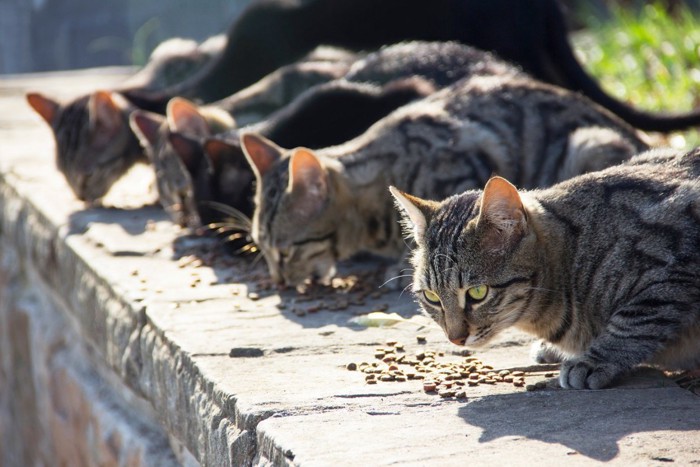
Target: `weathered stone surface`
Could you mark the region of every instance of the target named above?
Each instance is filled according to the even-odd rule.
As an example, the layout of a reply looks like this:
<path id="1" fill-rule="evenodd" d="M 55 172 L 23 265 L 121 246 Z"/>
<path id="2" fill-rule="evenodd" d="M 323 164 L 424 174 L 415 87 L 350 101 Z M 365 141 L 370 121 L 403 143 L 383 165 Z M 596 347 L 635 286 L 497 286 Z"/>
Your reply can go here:
<path id="1" fill-rule="evenodd" d="M 67 93 L 109 84 L 106 76 L 89 72 L 53 77 L 32 76 L 0 81 L 0 103 L 7 111 L 0 120 L 0 418 L 13 422 L 0 424 L 0 464 L 14 465 L 59 458 L 72 465 L 88 464 L 323 465 L 452 465 L 502 463 L 510 465 L 611 463 L 621 465 L 675 462 L 686 466 L 700 460 L 700 400 L 656 371 L 640 371 L 612 389 L 601 391 L 563 391 L 548 374 L 556 367 L 532 366 L 528 355 L 529 337 L 508 332 L 499 343 L 475 355 L 496 369 L 523 370 L 534 391 L 504 383 L 464 386 L 467 399 L 444 398 L 423 391 L 422 380 L 366 384 L 364 372 L 347 370 L 348 363 L 379 362 L 374 354 L 391 340 L 403 343 L 407 357 L 433 350 L 439 362 L 464 361 L 433 323 L 419 314 L 408 296 L 375 289 L 360 293 L 335 289 L 317 303 L 291 292 L 273 293 L 259 279 L 265 275 L 260 263 L 226 257 L 208 243 L 184 238 L 156 207 L 135 208 L 151 201 L 148 170 L 135 171 L 109 195 L 106 204 L 120 208 L 85 209 L 72 195 L 52 164 L 52 141 L 47 128 L 22 101 L 21 90 L 70 87 Z M 400 313 L 406 320 L 390 328 L 364 328 L 351 323 L 354 316 L 379 309 Z M 426 343 L 417 343 L 418 334 L 426 336 Z"/>

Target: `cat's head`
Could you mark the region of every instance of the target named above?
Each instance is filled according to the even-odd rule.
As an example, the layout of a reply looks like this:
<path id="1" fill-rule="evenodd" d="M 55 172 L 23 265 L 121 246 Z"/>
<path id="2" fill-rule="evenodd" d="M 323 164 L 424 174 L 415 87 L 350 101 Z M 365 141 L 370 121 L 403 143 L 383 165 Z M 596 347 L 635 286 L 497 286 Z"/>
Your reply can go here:
<path id="1" fill-rule="evenodd" d="M 338 227 L 335 215 L 328 215 L 332 209 L 332 185 L 327 167 L 328 161 L 319 157 L 307 148 L 298 148 L 287 151 L 262 137 L 251 133 L 244 133 L 241 137 L 241 143 L 256 178 L 255 209 L 253 216 L 251 236 L 263 253 L 273 280 L 280 285 L 301 286 L 307 278 L 315 278 L 325 283 L 333 276 L 337 259 L 336 236 Z"/>
<path id="2" fill-rule="evenodd" d="M 411 261 L 414 267 L 413 292 L 421 307 L 442 327 L 450 341 L 456 344 L 477 347 L 483 345 L 502 330 L 515 324 L 526 310 L 531 285 L 538 263 L 538 256 L 534 245 L 534 233 L 528 221 L 529 215 L 517 190 L 504 179 L 495 176 L 487 184 L 483 192 L 471 191 L 448 198 L 441 202 L 427 201 L 390 188 L 403 215 L 407 234 L 415 239 L 416 244 Z"/>
<path id="3" fill-rule="evenodd" d="M 253 201 L 255 181 L 255 176 L 241 146 L 240 139 L 232 135 L 210 137 L 203 142 L 205 156 L 210 168 L 205 177 L 200 177 L 195 181 L 196 191 L 202 201 L 210 200 L 235 208 L 244 218 L 249 219 L 253 212 Z M 214 207 L 211 210 L 211 217 L 215 220 L 222 217 L 223 212 L 216 212 L 218 208 Z"/>
<path id="4" fill-rule="evenodd" d="M 55 137 L 57 166 L 78 198 L 89 203 L 95 202 L 104 196 L 115 182 L 138 160 L 144 157 L 135 136 L 128 125 L 128 115 L 134 108 L 118 93 L 106 91 L 97 91 L 64 104 L 38 93 L 28 93 L 26 97 L 29 104 L 50 126 Z"/>
<path id="5" fill-rule="evenodd" d="M 194 104 L 182 98 L 173 98 L 168 104 L 165 117 L 158 114 L 140 110 L 134 111 L 130 117 L 130 125 L 138 137 L 155 170 L 160 202 L 175 222 L 182 226 L 197 227 L 201 225 L 201 217 L 198 206 L 201 199 L 209 199 L 210 185 L 214 170 L 212 162 L 205 152 L 203 141 L 213 134 L 212 126 L 218 130 L 217 124 Z"/>

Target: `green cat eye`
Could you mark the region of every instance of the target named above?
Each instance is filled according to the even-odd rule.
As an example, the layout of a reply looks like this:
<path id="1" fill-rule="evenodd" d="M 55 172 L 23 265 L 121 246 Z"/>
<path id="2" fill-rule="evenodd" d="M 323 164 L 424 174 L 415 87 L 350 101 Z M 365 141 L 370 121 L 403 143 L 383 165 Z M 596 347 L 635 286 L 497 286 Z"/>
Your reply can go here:
<path id="1" fill-rule="evenodd" d="M 488 286 L 482 284 L 468 289 L 467 293 L 470 298 L 475 301 L 479 301 L 483 300 L 486 296 L 488 292 Z"/>
<path id="2" fill-rule="evenodd" d="M 440 297 L 435 292 L 428 290 L 423 290 L 423 295 L 426 300 L 430 303 L 436 305 L 440 305 L 441 303 Z"/>

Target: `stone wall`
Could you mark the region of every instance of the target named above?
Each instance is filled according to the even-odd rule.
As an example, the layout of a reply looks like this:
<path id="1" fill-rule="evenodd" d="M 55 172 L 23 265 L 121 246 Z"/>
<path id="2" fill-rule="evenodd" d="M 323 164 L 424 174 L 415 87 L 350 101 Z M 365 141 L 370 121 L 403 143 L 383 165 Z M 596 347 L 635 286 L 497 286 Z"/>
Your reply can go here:
<path id="1" fill-rule="evenodd" d="M 157 422 L 153 410 L 132 390 L 119 381 L 118 376 L 98 360 L 100 353 L 95 336 L 86 336 L 86 316 L 77 316 L 68 309 L 77 300 L 99 293 L 94 284 L 79 280 L 84 266 L 68 252 L 47 219 L 43 219 L 21 202 L 7 185 L 3 185 L 0 197 L 2 222 L 0 240 L 0 409 L 3 421 L 0 427 L 0 464 L 6 465 L 170 465 L 190 459 L 183 450 L 170 444 L 168 436 Z M 132 327 L 142 318 L 138 310 L 128 310 Z M 89 299 L 81 308 L 86 312 L 95 313 L 85 308 L 101 304 Z M 118 308 L 124 304 L 102 302 L 105 306 Z M 101 325 L 92 319 L 95 329 Z"/>

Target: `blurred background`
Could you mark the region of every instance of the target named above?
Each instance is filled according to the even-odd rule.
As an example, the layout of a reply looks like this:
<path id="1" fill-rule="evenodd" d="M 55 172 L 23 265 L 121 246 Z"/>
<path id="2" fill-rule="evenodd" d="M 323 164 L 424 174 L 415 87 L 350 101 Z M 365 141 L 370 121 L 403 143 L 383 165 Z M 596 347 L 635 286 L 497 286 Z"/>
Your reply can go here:
<path id="1" fill-rule="evenodd" d="M 72 69 L 116 65 L 142 65 L 158 43 L 168 38 L 177 36 L 190 38 L 200 41 L 223 31 L 251 0 L 0 0 L 0 74 Z"/>

